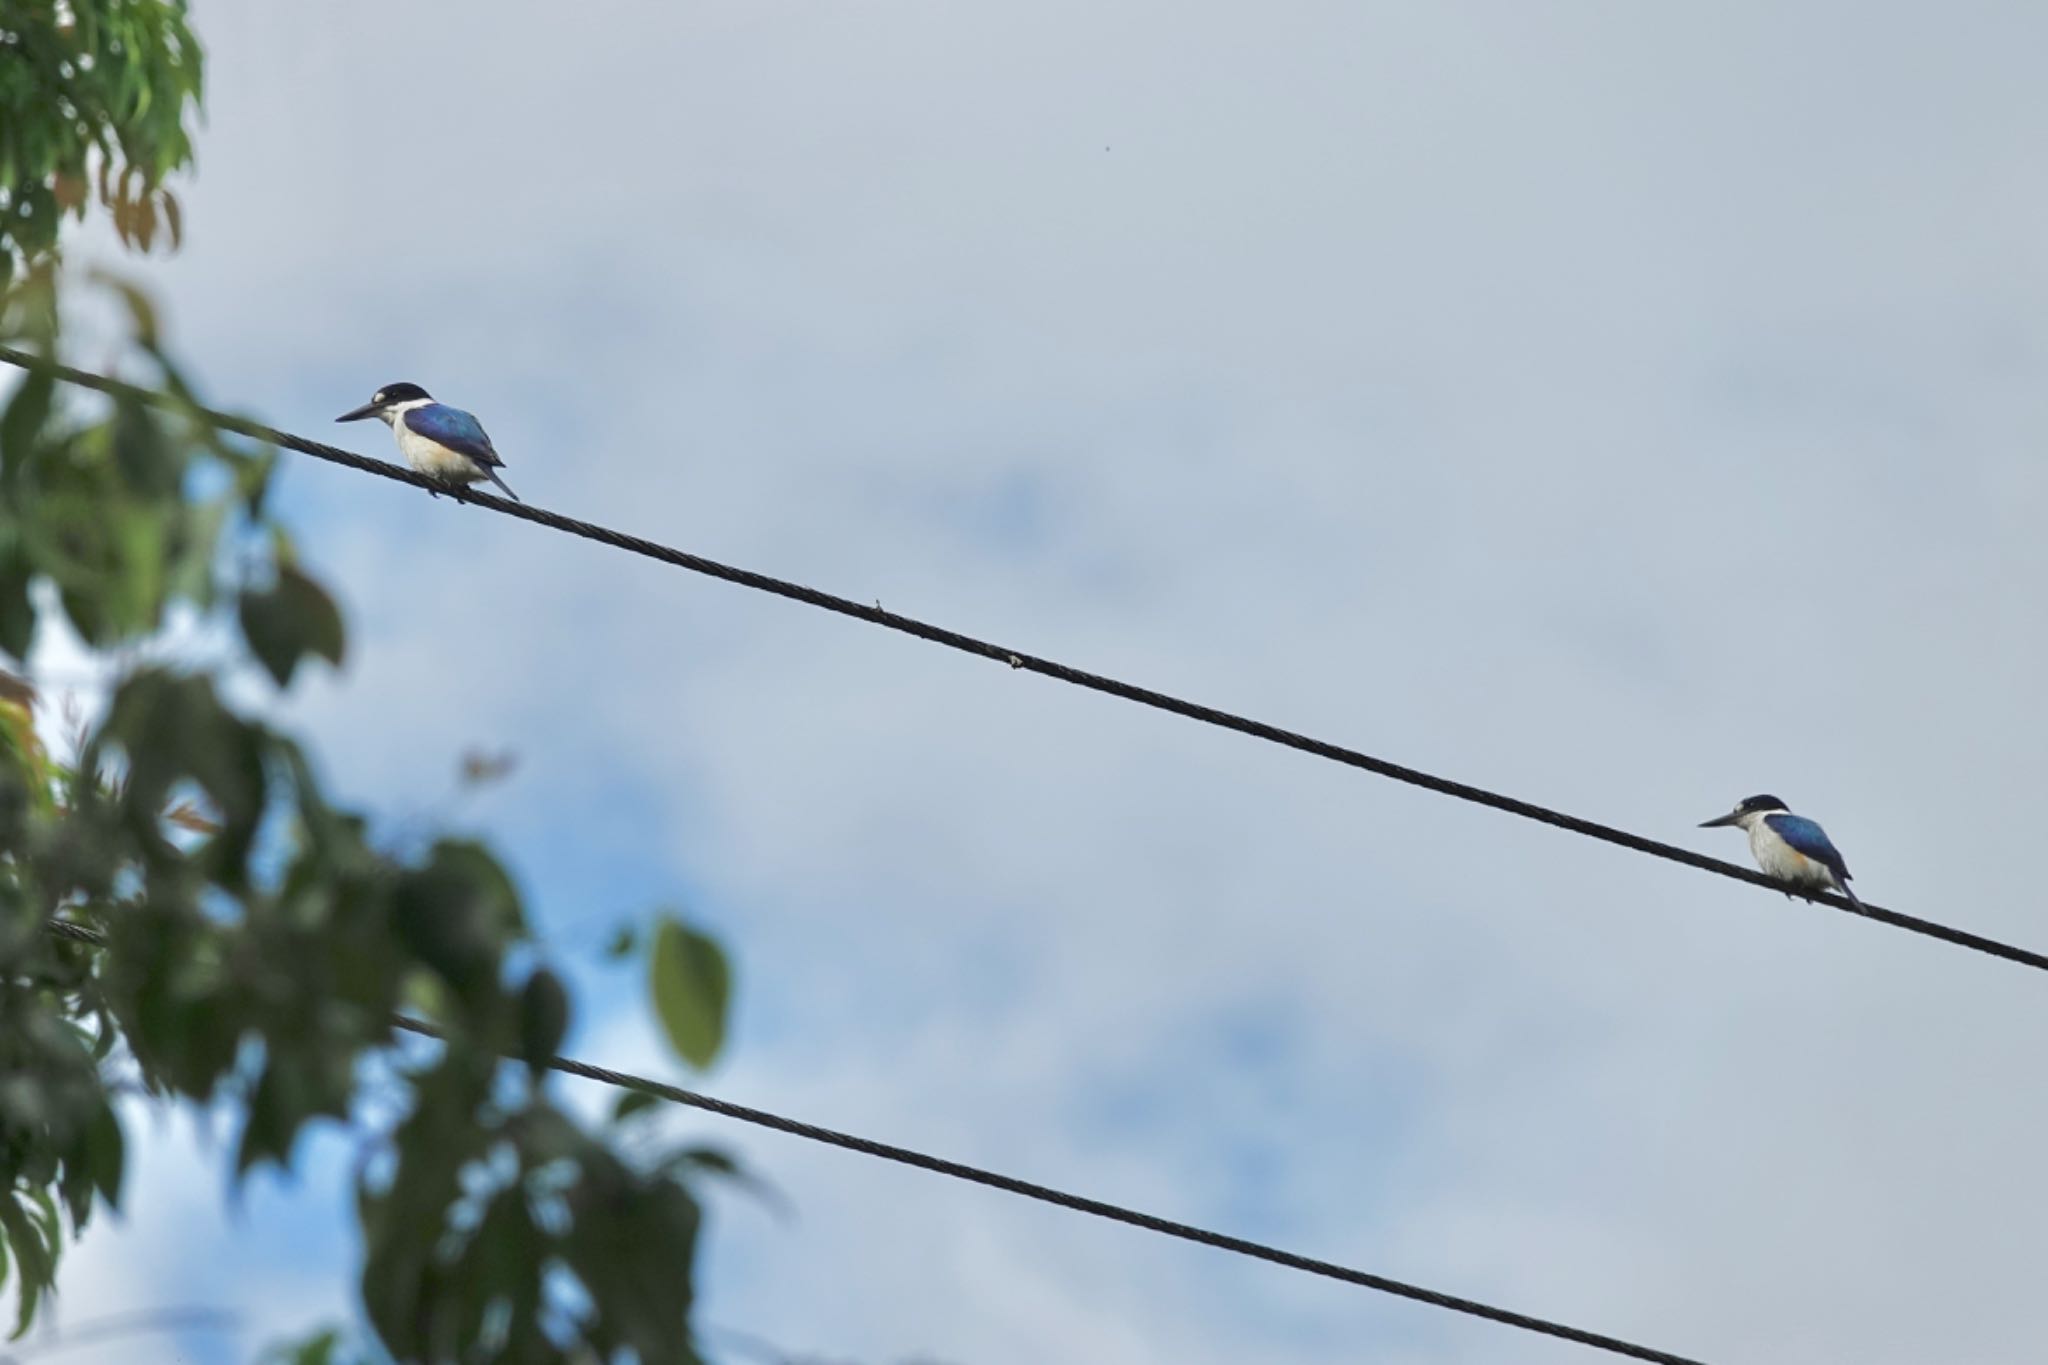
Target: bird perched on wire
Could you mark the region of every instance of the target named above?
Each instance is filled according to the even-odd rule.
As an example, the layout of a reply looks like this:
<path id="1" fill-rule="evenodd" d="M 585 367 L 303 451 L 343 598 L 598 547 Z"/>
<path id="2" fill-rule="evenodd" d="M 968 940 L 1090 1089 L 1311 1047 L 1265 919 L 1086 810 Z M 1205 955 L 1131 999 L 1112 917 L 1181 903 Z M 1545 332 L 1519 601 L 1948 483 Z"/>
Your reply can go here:
<path id="1" fill-rule="evenodd" d="M 450 484 L 463 486 L 487 479 L 514 502 L 520 501 L 496 471 L 504 465 L 475 415 L 435 401 L 419 384 L 399 382 L 378 390 L 369 402 L 335 419 L 340 423 L 377 417 L 390 427 L 400 450 L 413 470 Z"/>
<path id="2" fill-rule="evenodd" d="M 1844 859 L 1817 822 L 1791 813 L 1782 800 L 1768 794 L 1749 797 L 1726 815 L 1702 823 L 1701 828 L 1735 826 L 1746 831 L 1754 859 L 1765 874 L 1796 886 L 1837 890 L 1861 910 L 1862 904 L 1848 884 L 1850 877 Z"/>

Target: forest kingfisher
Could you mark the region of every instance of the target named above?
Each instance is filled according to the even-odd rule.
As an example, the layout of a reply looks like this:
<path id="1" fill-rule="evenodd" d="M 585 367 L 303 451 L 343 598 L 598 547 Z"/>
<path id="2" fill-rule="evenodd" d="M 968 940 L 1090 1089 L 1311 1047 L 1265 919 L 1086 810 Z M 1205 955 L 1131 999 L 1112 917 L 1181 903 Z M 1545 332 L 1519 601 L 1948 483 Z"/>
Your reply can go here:
<path id="1" fill-rule="evenodd" d="M 369 402 L 335 419 L 340 423 L 376 417 L 390 426 L 400 451 L 414 470 L 451 484 L 464 485 L 487 479 L 514 502 L 520 501 L 496 471 L 504 465 L 477 418 L 468 412 L 436 402 L 418 384 L 399 382 L 378 390 Z"/>
<path id="2" fill-rule="evenodd" d="M 1863 905 L 1848 884 L 1850 877 L 1844 859 L 1817 822 L 1791 813 L 1783 802 L 1770 794 L 1748 797 L 1728 814 L 1702 823 L 1701 827 L 1737 826 L 1747 833 L 1754 859 L 1765 874 L 1796 886 L 1837 890 L 1860 910 Z"/>

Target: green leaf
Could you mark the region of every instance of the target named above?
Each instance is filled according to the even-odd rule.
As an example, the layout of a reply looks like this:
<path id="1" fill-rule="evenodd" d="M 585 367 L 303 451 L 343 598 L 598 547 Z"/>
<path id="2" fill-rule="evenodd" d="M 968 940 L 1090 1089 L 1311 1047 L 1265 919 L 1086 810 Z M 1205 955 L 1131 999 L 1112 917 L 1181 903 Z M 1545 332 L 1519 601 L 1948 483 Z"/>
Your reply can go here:
<path id="1" fill-rule="evenodd" d="M 129 486 L 155 502 L 176 496 L 183 476 L 187 456 L 153 412 L 134 399 L 123 399 L 117 406 L 111 432 L 116 465 Z"/>
<path id="2" fill-rule="evenodd" d="M 102 600 L 108 606 L 114 628 L 126 635 L 144 634 L 160 625 L 164 593 L 165 548 L 171 513 L 157 504 L 114 508 L 105 518 L 118 552 L 111 572 L 100 581 Z"/>
<path id="3" fill-rule="evenodd" d="M 247 1101 L 247 1113 L 233 1173 L 238 1182 L 254 1167 L 268 1160 L 282 1169 L 288 1166 L 291 1149 L 299 1127 L 307 1115 L 301 1090 L 292 1071 L 274 1063 L 267 1065 Z"/>
<path id="4" fill-rule="evenodd" d="M 8 404 L 4 416 L 0 416 L 0 466 L 10 477 L 26 464 L 41 438 L 48 417 L 55 383 L 48 374 L 30 371 Z"/>
<path id="5" fill-rule="evenodd" d="M 110 1106 L 102 1105 L 94 1116 L 87 1138 L 93 1183 L 101 1198 L 111 1208 L 118 1208 L 123 1180 L 125 1157 L 125 1139 L 119 1123 Z"/>
<path id="6" fill-rule="evenodd" d="M 645 1091 L 630 1090 L 622 1093 L 614 1105 L 611 1117 L 612 1123 L 617 1123 L 656 1106 L 660 1102 L 657 1097 Z"/>
<path id="7" fill-rule="evenodd" d="M 427 871 L 401 878 L 391 899 L 392 929 L 416 959 L 437 974 L 454 1001 L 475 1003 L 485 999 L 494 985 L 499 960 L 498 945 L 490 927 L 489 916 L 471 887 Z"/>
<path id="8" fill-rule="evenodd" d="M 522 934 L 523 918 L 517 893 L 501 865 L 483 848 L 463 841 L 445 840 L 436 845 L 427 864 L 396 879 L 390 900 L 391 927 L 416 960 L 434 971 L 449 989 L 448 1007 L 479 1016 L 507 1003 L 500 995 L 500 972 L 505 948 Z M 509 1016 L 497 1014 L 498 1023 L 510 1024 Z"/>
<path id="9" fill-rule="evenodd" d="M 730 992 L 730 972 L 725 955 L 715 940 L 671 917 L 664 917 L 656 928 L 650 960 L 650 986 L 656 1011 L 673 1049 L 689 1064 L 700 1069 L 711 1065 L 722 1045 Z"/>
<path id="10" fill-rule="evenodd" d="M 129 313 L 134 334 L 140 345 L 153 349 L 158 345 L 161 332 L 157 312 L 151 299 L 142 289 L 111 271 L 95 270 L 88 275 L 94 281 L 113 288 L 121 297 Z"/>
<path id="11" fill-rule="evenodd" d="M 159 838 L 163 815 L 180 784 L 191 780 L 205 790 L 224 829 L 210 853 L 221 860 L 220 875 L 230 882 L 243 874 L 242 856 L 253 839 L 268 787 L 264 756 L 269 743 L 266 732 L 222 706 L 209 678 L 145 671 L 126 679 L 115 694 L 102 734 L 122 745 L 129 761 L 122 803 L 135 828 Z"/>
<path id="12" fill-rule="evenodd" d="M 684 1179 L 694 1175 L 707 1175 L 719 1178 L 751 1194 L 773 1213 L 786 1218 L 794 1217 L 794 1206 L 780 1190 L 747 1168 L 729 1153 L 720 1148 L 708 1146 L 692 1146 L 672 1153 L 660 1163 L 660 1169 L 671 1176 Z"/>
<path id="13" fill-rule="evenodd" d="M 35 1221 L 28 1216 L 11 1193 L 0 1193 L 0 1230 L 10 1244 L 18 1273 L 16 1289 L 18 1304 L 17 1322 L 9 1339 L 19 1340 L 32 1324 L 40 1297 L 51 1285 L 55 1262 L 53 1248 L 46 1244 Z"/>
<path id="14" fill-rule="evenodd" d="M 533 973 L 522 993 L 520 1003 L 520 1056 L 534 1073 L 542 1072 L 559 1052 L 569 1022 L 569 1003 L 567 994 L 559 979 L 552 971 L 542 968 Z"/>
<path id="15" fill-rule="evenodd" d="M 164 585 L 167 598 L 184 599 L 206 608 L 213 599 L 213 572 L 220 535 L 233 508 L 231 498 L 222 497 L 210 501 L 186 506 L 177 521 L 173 536 L 171 558 Z"/>
<path id="16" fill-rule="evenodd" d="M 399 999 L 407 1012 L 432 1020 L 446 1017 L 452 1006 L 448 988 L 438 977 L 421 973 L 411 973 L 403 980 Z"/>
<path id="17" fill-rule="evenodd" d="M 18 660 L 26 660 L 32 643 L 36 624 L 36 613 L 28 590 L 34 571 L 26 555 L 15 545 L 0 553 L 0 648 Z"/>
<path id="18" fill-rule="evenodd" d="M 339 667 L 346 647 L 340 612 L 326 592 L 316 582 L 293 567 L 280 567 L 276 584 L 268 591 L 242 594 L 240 614 L 242 629 L 252 651 L 281 687 L 288 686 L 300 660 L 311 653 Z"/>
<path id="19" fill-rule="evenodd" d="M 322 1330 L 302 1341 L 272 1344 L 261 1358 L 262 1365 L 333 1365 L 341 1344 L 340 1330 L 330 1327 Z"/>

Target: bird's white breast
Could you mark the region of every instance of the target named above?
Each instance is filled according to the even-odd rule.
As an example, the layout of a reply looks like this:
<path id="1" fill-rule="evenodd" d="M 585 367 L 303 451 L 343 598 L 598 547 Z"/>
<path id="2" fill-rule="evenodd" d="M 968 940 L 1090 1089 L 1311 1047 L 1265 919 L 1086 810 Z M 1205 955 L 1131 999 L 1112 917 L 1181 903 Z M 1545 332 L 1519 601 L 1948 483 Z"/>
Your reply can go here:
<path id="1" fill-rule="evenodd" d="M 410 466 L 417 471 L 443 479 L 474 483 L 484 477 L 483 472 L 472 459 L 410 429 L 404 421 L 403 414 L 409 407 L 425 405 L 417 402 L 393 412 L 391 426 L 397 445 Z"/>
<path id="2" fill-rule="evenodd" d="M 1786 881 L 1833 886 L 1833 878 L 1826 866 L 1796 850 L 1762 819 L 1757 819 L 1749 827 L 1748 834 L 1753 856 L 1761 870 L 1772 876 Z"/>

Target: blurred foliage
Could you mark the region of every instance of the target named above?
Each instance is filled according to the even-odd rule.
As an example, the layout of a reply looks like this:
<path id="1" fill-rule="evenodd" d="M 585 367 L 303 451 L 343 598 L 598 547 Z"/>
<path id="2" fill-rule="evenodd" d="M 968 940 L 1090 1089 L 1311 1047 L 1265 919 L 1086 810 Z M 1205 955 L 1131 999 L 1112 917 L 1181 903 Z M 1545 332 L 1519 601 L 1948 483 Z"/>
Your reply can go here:
<path id="1" fill-rule="evenodd" d="M 727 1160 L 625 1140 L 630 1113 L 587 1124 L 554 1102 L 544 1081 L 572 1017 L 566 987 L 538 958 L 518 891 L 502 864 L 482 845 L 446 837 L 404 860 L 375 846 L 365 817 L 330 801 L 304 748 L 270 723 L 229 703 L 213 675 L 150 666 L 127 671 L 75 755 L 51 755 L 37 735 L 34 692 L 10 677 L 0 687 L 0 1275 L 18 1291 L 22 1330 L 53 1285 L 64 1241 L 122 1193 L 125 1144 L 108 1092 L 117 1071 L 163 1101 L 225 1104 L 240 1114 L 236 1179 L 268 1163 L 287 1168 L 309 1123 L 358 1124 L 363 1307 L 380 1351 L 402 1361 L 695 1360 L 689 1321 L 701 1180 L 740 1174 Z M 273 455 L 231 442 L 192 418 L 190 389 L 139 316 L 137 346 L 170 401 L 164 409 L 118 400 L 81 414 L 32 373 L 0 409 L 0 648 L 22 660 L 46 614 L 114 657 L 159 633 L 174 613 L 195 612 L 238 631 L 249 657 L 281 688 L 312 658 L 338 663 L 347 648 L 340 612 L 264 509 Z M 708 1065 L 722 1037 L 729 968 L 714 941 L 670 919 L 653 936 L 651 991 L 685 1058 Z M 47 351 L 53 341 L 47 278 L 36 274 L 0 309 L 0 340 Z M 451 1045 L 399 1044 L 389 1021 L 400 1007 L 425 1008 Z M 360 1127 L 371 1086 L 404 1116 L 385 1131 Z M 103 934 L 104 952 L 48 931 L 53 917 Z"/>
<path id="2" fill-rule="evenodd" d="M 200 109 L 203 54 L 187 23 L 183 0 L 0 0 L 0 285 L 55 247 L 64 216 L 84 217 L 88 201 L 96 195 L 124 243 L 147 252 L 161 234 L 175 246 L 182 235 L 181 210 L 163 181 L 193 159 L 187 119 Z"/>
<path id="3" fill-rule="evenodd" d="M 284 689 L 315 660 L 338 666 L 348 650 L 343 615 L 265 506 L 276 452 L 230 439 L 199 418 L 194 390 L 166 352 L 147 296 L 115 282 L 133 325 L 133 356 L 162 401 L 84 400 L 31 368 L 0 405 L 0 652 L 24 663 L 45 620 L 62 620 L 119 678 L 103 715 L 57 755 L 39 737 L 36 690 L 14 672 L 0 672 L 0 1287 L 14 1292 L 18 1336 L 54 1289 L 65 1244 L 122 1195 L 128 1146 L 113 1097 L 136 1089 L 160 1105 L 208 1106 L 236 1117 L 235 1181 L 268 1164 L 289 1169 L 309 1127 L 325 1120 L 357 1142 L 362 1304 L 374 1341 L 327 1332 L 287 1349 L 292 1360 L 689 1362 L 700 1182 L 744 1173 L 701 1147 L 668 1148 L 631 1112 L 587 1123 L 553 1100 L 547 1069 L 573 1019 L 570 995 L 533 940 L 517 886 L 482 844 L 446 837 L 407 857 L 379 848 L 364 814 L 331 801 L 308 752 L 259 713 L 233 704 L 212 672 L 127 665 L 174 620 L 202 620 L 240 644 L 246 675 Z M 94 160 L 122 231 L 145 249 L 153 229 L 140 204 L 191 157 L 182 119 L 199 97 L 199 55 L 179 5 L 153 0 L 42 5 L 0 0 L 0 277 L 0 343 L 54 358 L 60 318 L 53 261 L 60 209 L 82 208 L 79 180 Z M 656 931 L 652 993 L 684 1058 L 706 1066 L 722 1040 L 729 971 L 715 942 L 670 921 Z M 450 1040 L 444 1047 L 393 1032 L 399 1008 L 427 1015 Z"/>
<path id="4" fill-rule="evenodd" d="M 686 1061 L 700 1068 L 709 1065 L 722 1047 L 724 1022 L 730 990 L 730 971 L 717 942 L 671 916 L 658 923 L 649 955 L 650 992 L 672 1048 Z"/>

